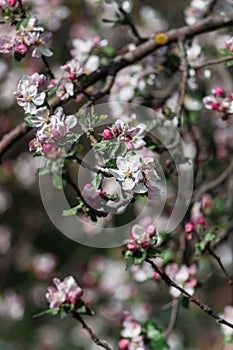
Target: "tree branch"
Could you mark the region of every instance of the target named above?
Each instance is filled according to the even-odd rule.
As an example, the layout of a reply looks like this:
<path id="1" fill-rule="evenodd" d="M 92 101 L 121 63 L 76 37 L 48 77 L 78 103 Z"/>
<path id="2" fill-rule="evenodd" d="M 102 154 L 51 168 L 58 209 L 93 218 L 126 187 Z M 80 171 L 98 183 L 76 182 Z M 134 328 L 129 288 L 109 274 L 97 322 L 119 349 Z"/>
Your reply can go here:
<path id="1" fill-rule="evenodd" d="M 96 71 L 86 76 L 86 78 L 79 88 L 79 93 L 82 93 L 85 89 L 99 81 L 103 80 L 109 75 L 115 75 L 122 69 L 142 59 L 153 52 L 159 49 L 162 46 L 153 39 L 155 38 L 151 38 L 142 43 L 133 51 L 128 51 L 124 54 L 116 57 L 106 65 L 103 66 Z M 176 42 L 181 37 L 184 39 L 195 37 L 197 35 L 227 27 L 233 25 L 233 12 L 229 12 L 227 13 L 221 13 L 221 15 L 210 17 L 200 21 L 198 23 L 191 26 L 185 26 L 177 29 L 173 29 L 166 32 L 167 41 L 166 45 Z M 9 146 L 15 142 L 15 138 L 16 140 L 25 134 L 25 122 L 22 126 L 18 126 L 9 133 L 7 146 Z M 55 108 L 61 104 L 61 101 L 57 98 L 53 98 L 48 102 L 52 108 Z M 6 150 L 6 143 L 1 141 L 0 142 L 0 156 L 3 155 Z M 19 131 L 23 128 L 23 132 Z"/>
<path id="2" fill-rule="evenodd" d="M 224 319 L 220 316 L 212 309 L 207 305 L 201 301 L 196 297 L 190 294 L 184 289 L 177 284 L 164 272 L 160 271 L 160 270 L 155 263 L 148 258 L 145 261 L 151 265 L 155 272 L 157 272 L 163 280 L 167 285 L 175 288 L 181 292 L 184 295 L 192 302 L 195 304 L 206 313 L 217 321 L 218 323 L 223 324 L 233 329 L 233 324 Z"/>
<path id="3" fill-rule="evenodd" d="M 231 278 L 228 274 L 223 264 L 222 263 L 220 256 L 217 255 L 211 247 L 209 243 L 207 246 L 207 250 L 211 256 L 215 259 L 224 275 L 226 278 L 228 282 L 229 286 L 233 286 L 233 282 Z"/>
<path id="4" fill-rule="evenodd" d="M 78 313 L 74 312 L 73 315 L 74 318 L 80 322 L 83 328 L 88 334 L 95 344 L 103 348 L 104 349 L 108 350 L 112 350 L 108 344 L 104 341 L 100 340 L 100 339 L 92 330 L 85 322 L 81 316 Z"/>
<path id="5" fill-rule="evenodd" d="M 226 56 L 228 57 L 224 57 L 217 59 L 206 61 L 202 63 L 195 63 L 189 64 L 190 67 L 196 70 L 200 69 L 214 65 L 215 65 L 231 61 L 233 60 L 233 56 Z"/>
<path id="6" fill-rule="evenodd" d="M 186 89 L 186 85 L 188 77 L 188 64 L 187 57 L 184 45 L 184 40 L 181 38 L 178 39 L 178 43 L 180 54 L 180 62 L 181 64 L 180 68 L 182 71 L 182 76 L 180 84 L 180 95 L 176 110 L 176 114 L 178 119 L 178 127 L 182 126 L 181 125 L 181 116 L 183 108 L 184 101 Z"/>
<path id="7" fill-rule="evenodd" d="M 202 194 L 211 190 L 215 188 L 222 183 L 227 180 L 228 176 L 232 173 L 233 169 L 233 159 L 230 163 L 230 165 L 216 178 L 203 184 L 201 187 L 194 192 L 194 201 L 198 200 Z"/>

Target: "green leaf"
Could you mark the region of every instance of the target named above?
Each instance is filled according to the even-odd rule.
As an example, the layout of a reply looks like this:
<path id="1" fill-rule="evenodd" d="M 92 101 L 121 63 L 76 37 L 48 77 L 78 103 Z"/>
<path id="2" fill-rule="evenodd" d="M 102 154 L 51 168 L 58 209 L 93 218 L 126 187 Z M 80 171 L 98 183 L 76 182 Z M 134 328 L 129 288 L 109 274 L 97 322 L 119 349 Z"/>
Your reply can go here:
<path id="1" fill-rule="evenodd" d="M 116 160 L 116 158 L 112 159 L 111 159 L 106 163 L 106 167 L 110 169 L 117 169 Z"/>
<path id="2" fill-rule="evenodd" d="M 45 175 L 49 173 L 49 169 L 45 167 L 43 168 L 39 168 L 37 169 L 37 173 L 40 177 L 41 176 Z"/>
<path id="3" fill-rule="evenodd" d="M 156 326 L 152 321 L 148 321 L 142 326 L 145 328 L 146 332 L 146 337 L 149 341 L 150 346 L 155 350 L 168 350 L 169 348 L 169 347 L 166 341 L 163 336 L 163 331 Z"/>
<path id="4" fill-rule="evenodd" d="M 87 116 L 80 114 L 78 116 L 78 121 L 84 125 L 89 126 L 89 121 L 87 117 Z"/>
<path id="5" fill-rule="evenodd" d="M 55 173 L 53 173 L 52 176 L 52 183 L 55 188 L 60 190 L 61 188 L 62 190 L 65 184 L 65 182 L 63 178 L 62 179 L 62 175 L 59 175 Z"/>
<path id="6" fill-rule="evenodd" d="M 53 86 L 53 87 L 45 91 L 45 92 L 47 95 L 48 96 L 53 95 L 56 91 L 58 87 L 57 86 Z"/>
<path id="7" fill-rule="evenodd" d="M 103 176 L 102 172 L 101 174 L 100 172 L 99 175 L 98 173 L 94 179 L 93 179 L 91 183 L 95 188 L 96 189 L 98 190 L 100 187 L 102 182 Z"/>
<path id="8" fill-rule="evenodd" d="M 83 204 L 84 206 L 83 202 L 80 202 L 78 205 L 72 208 L 67 210 L 63 210 L 62 216 L 63 215 L 64 216 L 68 216 L 77 215 L 78 212 L 81 208 L 82 210 Z"/>
<path id="9" fill-rule="evenodd" d="M 184 308 L 188 309 L 189 307 L 189 299 L 184 295 L 182 295 L 179 297 L 180 303 Z"/>
<path id="10" fill-rule="evenodd" d="M 98 8 L 102 6 L 104 2 L 104 0 L 96 0 L 96 7 Z"/>
<path id="11" fill-rule="evenodd" d="M 24 120 L 28 126 L 32 127 L 36 127 L 35 126 L 32 122 L 30 118 L 32 117 L 25 117 Z"/>
<path id="12" fill-rule="evenodd" d="M 140 250 L 136 251 L 134 256 L 133 257 L 133 261 L 134 265 L 138 265 L 142 264 L 145 260 L 147 256 L 147 254 L 146 250 L 141 248 Z"/>
<path id="13" fill-rule="evenodd" d="M 35 318 L 40 317 L 46 315 L 53 315 L 53 316 L 58 314 L 60 310 L 60 308 L 57 308 L 53 309 L 49 309 L 41 312 L 32 316 Z"/>
<path id="14" fill-rule="evenodd" d="M 26 27 L 28 23 L 29 19 L 30 18 L 24 18 L 24 19 L 17 23 L 16 26 L 16 30 L 18 31 L 19 30 L 21 26 Z"/>
<path id="15" fill-rule="evenodd" d="M 224 334 L 224 344 L 228 344 L 233 343 L 233 334 Z"/>
<path id="16" fill-rule="evenodd" d="M 115 51 L 112 45 L 108 45 L 104 47 L 103 51 L 106 55 L 106 56 L 110 58 L 113 57 L 113 56 L 115 52 Z"/>
<path id="17" fill-rule="evenodd" d="M 108 200 L 114 201 L 118 199 L 120 197 L 116 194 L 111 194 L 113 195 L 108 194 L 104 194 L 103 199 Z"/>
<path id="18" fill-rule="evenodd" d="M 77 314 L 82 314 L 91 316 L 94 315 L 94 311 L 88 307 L 87 306 L 83 301 L 84 300 L 78 299 L 74 307 L 74 312 L 79 313 Z"/>
<path id="19" fill-rule="evenodd" d="M 97 116 L 99 115 L 92 115 L 91 119 L 92 123 L 92 125 L 94 125 L 103 121 L 107 119 L 108 117 L 109 116 L 104 114 L 102 115 Z"/>

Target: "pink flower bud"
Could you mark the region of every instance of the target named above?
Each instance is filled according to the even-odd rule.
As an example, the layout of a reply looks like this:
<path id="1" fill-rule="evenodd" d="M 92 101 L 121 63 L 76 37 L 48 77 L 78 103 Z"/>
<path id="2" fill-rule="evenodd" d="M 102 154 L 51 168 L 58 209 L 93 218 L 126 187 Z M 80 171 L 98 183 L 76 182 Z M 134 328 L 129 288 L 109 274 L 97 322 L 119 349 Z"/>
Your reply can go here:
<path id="1" fill-rule="evenodd" d="M 119 348 L 122 349 L 127 349 L 128 348 L 130 343 L 129 340 L 125 339 L 121 339 L 118 343 Z"/>
<path id="2" fill-rule="evenodd" d="M 42 152 L 46 154 L 47 153 L 52 149 L 52 145 L 50 144 L 46 144 L 46 143 L 42 145 Z"/>
<path id="3" fill-rule="evenodd" d="M 206 223 L 204 219 L 203 218 L 199 218 L 201 219 L 198 219 L 197 224 L 204 227 Z"/>
<path id="4" fill-rule="evenodd" d="M 72 82 L 73 81 L 76 79 L 76 75 L 74 73 L 70 73 L 72 74 L 69 74 L 69 78 Z"/>
<path id="5" fill-rule="evenodd" d="M 145 228 L 147 229 L 145 230 L 148 235 L 149 233 L 150 238 L 154 237 L 156 233 L 156 227 L 155 229 L 154 225 L 149 225 Z"/>
<path id="6" fill-rule="evenodd" d="M 194 227 L 193 223 L 190 222 L 186 224 L 185 227 L 185 231 L 186 233 L 190 233 L 193 232 L 194 228 Z"/>
<path id="7" fill-rule="evenodd" d="M 195 288 L 197 284 L 197 280 L 195 278 L 191 279 L 189 282 L 188 280 L 188 285 L 193 288 Z"/>
<path id="8" fill-rule="evenodd" d="M 127 249 L 131 251 L 137 251 L 138 249 L 137 245 L 134 243 L 131 243 L 127 244 Z"/>
<path id="9" fill-rule="evenodd" d="M 76 303 L 77 299 L 81 297 L 83 295 L 83 291 L 78 285 L 74 290 L 70 290 L 67 295 L 66 297 L 66 301 L 71 303 L 74 304 Z"/>
<path id="10" fill-rule="evenodd" d="M 93 185 L 89 183 L 87 183 L 86 185 L 85 183 L 84 189 L 88 189 L 93 187 Z"/>
<path id="11" fill-rule="evenodd" d="M 215 88 L 213 92 L 216 97 L 223 97 L 225 94 L 225 90 L 220 86 L 219 86 Z"/>
<path id="12" fill-rule="evenodd" d="M 15 52 L 16 52 L 22 55 L 26 54 L 28 52 L 29 48 L 28 46 L 22 43 L 21 43 L 14 48 Z"/>
<path id="13" fill-rule="evenodd" d="M 102 132 L 104 133 L 102 134 L 104 139 L 106 140 L 110 140 L 113 136 L 113 134 L 111 130 L 110 129 L 106 129 Z"/>
<path id="14" fill-rule="evenodd" d="M 229 116 L 227 115 L 221 115 L 221 119 L 224 121 L 228 120 Z"/>
<path id="15" fill-rule="evenodd" d="M 17 2 L 17 0 L 8 0 L 8 4 L 11 6 L 15 5 Z"/>
<path id="16" fill-rule="evenodd" d="M 141 243 L 141 247 L 144 249 L 146 249 L 150 246 L 150 242 L 146 241 Z"/>
<path id="17" fill-rule="evenodd" d="M 231 93 L 229 97 L 230 97 L 231 100 L 233 100 L 233 93 Z"/>
<path id="18" fill-rule="evenodd" d="M 100 197 L 103 198 L 104 194 L 105 196 L 105 191 L 101 190 L 99 190 L 97 191 Z"/>
<path id="19" fill-rule="evenodd" d="M 185 238 L 187 240 L 191 240 L 192 238 L 192 233 L 186 233 Z"/>
<path id="20" fill-rule="evenodd" d="M 215 101 L 217 102 L 212 102 L 211 106 L 213 110 L 217 110 L 218 109 L 220 105 L 219 102 Z"/>
<path id="21" fill-rule="evenodd" d="M 132 142 L 128 141 L 127 140 L 126 145 L 129 150 L 132 150 L 134 147 Z"/>

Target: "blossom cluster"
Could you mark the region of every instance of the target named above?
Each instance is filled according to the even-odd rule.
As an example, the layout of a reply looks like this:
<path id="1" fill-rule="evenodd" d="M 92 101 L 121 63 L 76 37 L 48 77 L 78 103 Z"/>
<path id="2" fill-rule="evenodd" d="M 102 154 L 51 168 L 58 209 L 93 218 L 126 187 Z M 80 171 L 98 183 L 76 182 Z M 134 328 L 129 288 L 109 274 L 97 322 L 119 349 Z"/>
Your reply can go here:
<path id="1" fill-rule="evenodd" d="M 17 55 L 15 57 L 18 59 L 20 59 L 26 55 L 30 48 L 30 47 L 34 47 L 32 54 L 33 57 L 37 57 L 46 56 L 48 57 L 52 55 L 52 52 L 44 45 L 52 38 L 52 34 L 44 29 L 42 26 L 38 26 L 38 20 L 34 17 L 30 17 L 32 18 L 27 18 L 23 20 L 19 23 L 18 28 L 13 36 L 4 35 L 0 36 L 0 53 L 8 53 L 12 52 Z"/>
<path id="2" fill-rule="evenodd" d="M 230 93 L 228 97 L 224 89 L 220 86 L 219 86 L 212 90 L 212 94 L 203 98 L 203 102 L 206 109 L 216 111 L 220 113 L 221 115 L 221 119 L 223 120 L 227 120 L 232 113 L 233 115 L 233 93 Z"/>
<path id="3" fill-rule="evenodd" d="M 53 281 L 56 287 L 50 287 L 48 288 L 48 292 L 46 294 L 46 298 L 49 304 L 50 309 L 55 309 L 61 307 L 62 304 L 66 303 L 75 305 L 76 301 L 82 296 L 83 292 L 81 288 L 76 282 L 73 276 L 68 276 L 62 281 L 61 282 L 59 278 L 54 278 Z"/>
<path id="4" fill-rule="evenodd" d="M 195 231 L 197 234 L 201 234 L 204 232 L 206 225 L 206 216 L 211 213 L 214 207 L 214 203 L 212 198 L 209 194 L 205 193 L 201 197 L 200 201 L 194 203 L 191 210 L 191 214 L 190 221 L 186 223 L 184 228 L 186 233 L 185 237 L 187 240 L 191 240 Z"/>
<path id="5" fill-rule="evenodd" d="M 196 265 L 192 265 L 188 267 L 184 265 L 179 266 L 178 264 L 174 263 L 168 263 L 170 264 L 166 265 L 165 271 L 174 282 L 180 287 L 181 287 L 187 292 L 192 295 L 194 294 L 194 290 L 197 284 L 197 279 L 195 278 L 196 270 Z M 181 293 L 178 289 L 174 287 L 170 287 L 170 295 L 175 298 L 180 297 Z"/>
<path id="6" fill-rule="evenodd" d="M 136 127 L 129 124 L 119 119 L 110 127 L 112 128 L 105 129 L 103 132 L 103 138 L 106 140 L 117 140 L 120 142 L 125 141 L 126 144 L 128 149 L 132 150 L 133 149 L 140 149 L 145 145 L 145 141 L 142 139 L 145 137 L 146 125 L 142 123 L 138 124 Z"/>
<path id="7" fill-rule="evenodd" d="M 142 195 L 147 195 L 149 199 L 153 199 L 159 196 L 160 192 L 156 184 L 156 183 L 160 178 L 157 173 L 155 169 L 155 161 L 153 157 L 148 157 L 143 159 L 138 155 L 126 155 L 125 157 L 119 156 L 116 161 L 117 169 L 109 169 L 109 171 L 121 185 L 123 191 L 126 191 Z"/>
<path id="8" fill-rule="evenodd" d="M 142 333 L 142 327 L 140 323 L 136 321 L 135 320 L 133 316 L 129 314 L 127 314 L 123 316 L 122 323 L 122 329 L 120 335 L 121 333 L 122 338 L 118 343 L 118 345 L 120 349 L 136 350 L 146 350 L 145 346 Z"/>
<path id="9" fill-rule="evenodd" d="M 147 249 L 151 246 L 155 244 L 156 229 L 154 225 L 150 225 L 146 227 L 146 229 L 139 225 L 133 225 L 132 230 L 128 240 L 126 241 L 127 245 L 127 249 L 131 251 L 136 251 L 140 248 Z"/>
<path id="10" fill-rule="evenodd" d="M 37 128 L 36 134 L 34 139 L 30 141 L 29 146 L 30 151 L 42 152 L 46 154 L 57 148 L 57 142 L 66 136 L 75 125 L 76 125 L 77 121 L 76 117 L 72 115 L 66 116 L 62 107 L 57 107 L 52 115 L 48 107 L 44 105 L 46 101 L 46 92 L 40 92 L 40 87 L 44 85 L 46 78 L 43 74 L 34 73 L 32 76 L 28 76 L 24 75 L 20 80 L 18 84 L 17 89 L 15 92 L 17 102 L 24 110 L 26 114 L 31 114 L 26 118 L 30 125 Z"/>

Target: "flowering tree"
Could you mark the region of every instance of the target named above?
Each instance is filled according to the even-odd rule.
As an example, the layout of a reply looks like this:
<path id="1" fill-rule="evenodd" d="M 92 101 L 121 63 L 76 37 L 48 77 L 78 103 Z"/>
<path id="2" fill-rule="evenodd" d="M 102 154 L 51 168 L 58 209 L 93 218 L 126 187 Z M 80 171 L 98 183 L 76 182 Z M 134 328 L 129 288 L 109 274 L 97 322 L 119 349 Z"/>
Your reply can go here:
<path id="1" fill-rule="evenodd" d="M 231 349 L 233 340 L 232 271 L 232 194 L 233 188 L 232 131 L 233 98 L 232 83 L 233 39 L 231 31 L 233 16 L 231 0 L 194 0 L 177 4 L 177 10 L 149 1 L 107 0 L 71 2 L 68 6 L 64 1 L 0 0 L 1 20 L 0 50 L 1 118 L 0 154 L 2 162 L 0 196 L 0 209 L 4 220 L 0 228 L 0 258 L 2 297 L 0 301 L 0 316 L 7 320 L 1 335 L 0 348 L 9 349 L 123 349 L 134 350 Z M 47 215 L 58 230 L 48 222 Z M 81 327 L 90 338 L 84 337 Z M 67 319 L 58 321 L 57 315 Z M 52 279 L 55 286 L 49 288 Z M 62 233 L 72 239 L 67 240 Z"/>

